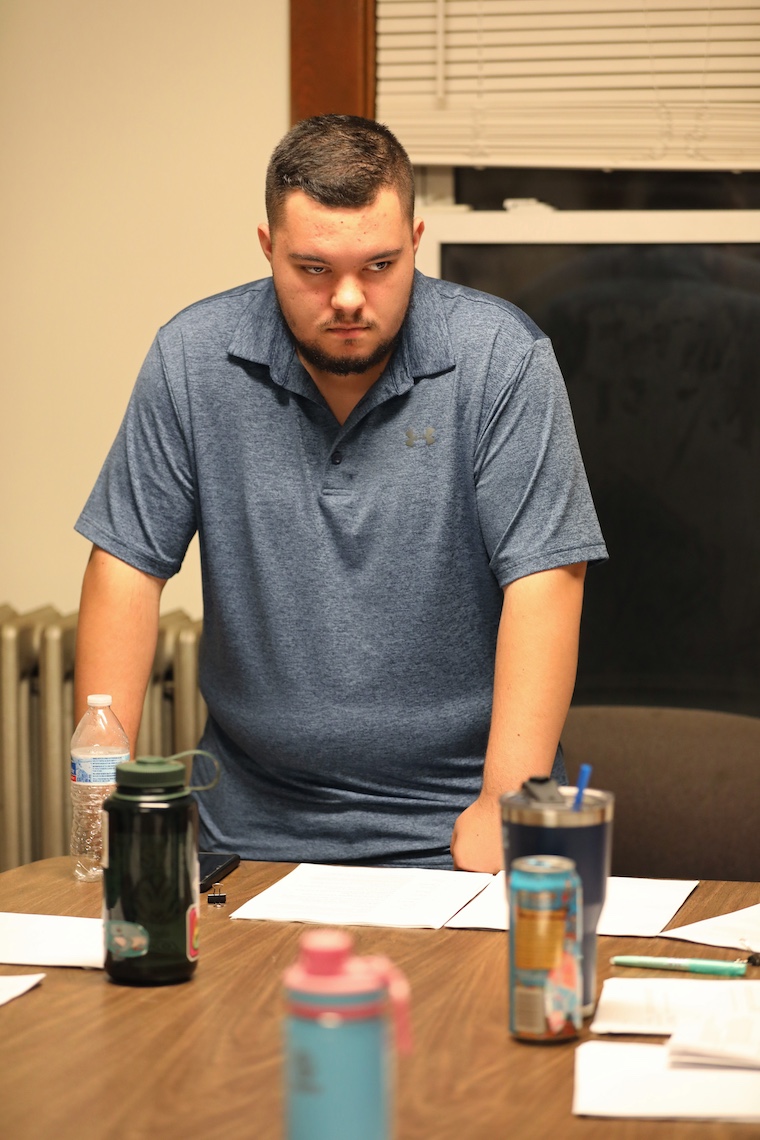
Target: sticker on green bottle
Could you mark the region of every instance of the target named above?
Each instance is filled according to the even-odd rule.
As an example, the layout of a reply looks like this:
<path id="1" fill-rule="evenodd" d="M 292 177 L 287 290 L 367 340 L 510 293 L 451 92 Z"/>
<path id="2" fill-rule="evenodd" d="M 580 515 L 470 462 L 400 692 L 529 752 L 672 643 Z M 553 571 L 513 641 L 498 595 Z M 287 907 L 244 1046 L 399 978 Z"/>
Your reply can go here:
<path id="1" fill-rule="evenodd" d="M 190 961 L 194 961 L 198 958 L 199 950 L 199 909 L 197 905 L 193 904 L 188 909 L 186 915 L 187 956 Z"/>
<path id="2" fill-rule="evenodd" d="M 105 920 L 105 937 L 106 951 L 110 953 L 114 959 L 119 960 L 144 956 L 148 953 L 150 938 L 149 933 L 141 924 L 117 920 Z"/>

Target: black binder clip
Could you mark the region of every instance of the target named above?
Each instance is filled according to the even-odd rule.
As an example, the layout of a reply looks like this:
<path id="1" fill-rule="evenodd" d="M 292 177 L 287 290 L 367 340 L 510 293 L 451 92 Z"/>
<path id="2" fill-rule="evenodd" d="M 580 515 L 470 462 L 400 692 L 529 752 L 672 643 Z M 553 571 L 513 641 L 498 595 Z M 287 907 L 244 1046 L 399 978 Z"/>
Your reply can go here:
<path id="1" fill-rule="evenodd" d="M 220 889 L 221 883 L 215 883 L 212 892 L 208 893 L 207 900 L 208 904 L 218 906 L 225 905 L 227 897 L 225 892 L 224 894 Z"/>
<path id="2" fill-rule="evenodd" d="M 742 949 L 747 951 L 747 959 L 737 959 L 737 961 L 746 961 L 747 965 L 755 967 L 760 966 L 760 951 L 754 950 L 747 940 L 741 937 L 739 941 Z"/>

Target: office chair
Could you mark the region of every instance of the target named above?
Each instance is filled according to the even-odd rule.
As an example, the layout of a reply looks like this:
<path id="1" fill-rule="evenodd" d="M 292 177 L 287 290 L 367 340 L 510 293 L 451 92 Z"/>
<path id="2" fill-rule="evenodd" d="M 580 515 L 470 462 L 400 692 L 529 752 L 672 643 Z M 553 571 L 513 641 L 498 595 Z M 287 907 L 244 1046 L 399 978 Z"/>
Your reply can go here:
<path id="1" fill-rule="evenodd" d="M 575 783 L 581 762 L 592 764 L 591 786 L 615 793 L 612 875 L 643 877 L 760 881 L 760 718 L 701 710 L 643 707 L 571 706 L 562 738 L 570 784 Z"/>

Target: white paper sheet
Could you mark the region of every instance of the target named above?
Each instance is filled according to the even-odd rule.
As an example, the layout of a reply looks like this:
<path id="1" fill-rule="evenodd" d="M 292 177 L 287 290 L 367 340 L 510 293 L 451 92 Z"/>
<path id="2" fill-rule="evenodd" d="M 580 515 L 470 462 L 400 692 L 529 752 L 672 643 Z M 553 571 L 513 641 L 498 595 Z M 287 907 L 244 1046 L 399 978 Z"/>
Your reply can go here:
<path id="1" fill-rule="evenodd" d="M 0 961 L 9 964 L 49 966 L 72 966 L 94 968 L 103 968 L 105 956 L 102 920 L 72 917 L 0 912 Z"/>
<path id="2" fill-rule="evenodd" d="M 760 1071 L 735 1068 L 672 1067 L 668 1065 L 666 1045 L 589 1041 L 576 1048 L 573 1114 L 580 1115 L 622 1118 L 721 1120 L 739 1122 L 760 1122 Z"/>
<path id="3" fill-rule="evenodd" d="M 600 935 L 636 936 L 651 937 L 657 935 L 670 920 L 698 884 L 698 880 L 656 880 L 636 878 L 609 877 L 606 902 L 601 914 L 597 930 Z M 444 925 L 453 928 L 472 928 L 506 930 L 509 926 L 504 872 L 499 872 L 482 893 Z"/>
<path id="4" fill-rule="evenodd" d="M 760 903 L 753 906 L 663 932 L 662 936 L 707 945 L 735 948 L 745 951 L 760 952 Z"/>
<path id="5" fill-rule="evenodd" d="M 509 929 L 509 917 L 506 893 L 505 872 L 501 871 L 497 874 L 489 877 L 490 881 L 483 890 L 445 923 L 446 928 L 505 930 Z"/>
<path id="6" fill-rule="evenodd" d="M 674 1032 L 679 1024 L 697 1014 L 714 1016 L 722 1019 L 751 1014 L 760 1019 L 760 981 L 731 978 L 716 979 L 680 977 L 672 978 L 617 978 L 605 980 L 590 1029 L 599 1034 L 635 1034 L 668 1035 Z"/>
<path id="7" fill-rule="evenodd" d="M 660 933 L 665 925 L 672 919 L 686 899 L 699 884 L 699 880 L 670 880 L 611 877 L 608 881 L 607 897 L 599 920 L 598 933 L 607 936 L 629 936 L 652 937 Z"/>
<path id="8" fill-rule="evenodd" d="M 41 982 L 45 976 L 44 972 L 35 974 L 8 976 L 0 976 L 0 1005 L 4 1004 L 25 993 Z"/>
<path id="9" fill-rule="evenodd" d="M 490 874 L 441 870 L 335 866 L 302 863 L 291 873 L 238 908 L 230 917 L 347 925 L 366 925 L 439 928 L 470 899 L 493 880 Z"/>
<path id="10" fill-rule="evenodd" d="M 760 1020 L 756 1011 L 724 1017 L 708 1014 L 688 1018 L 679 1024 L 667 1043 L 669 1065 L 722 1065 L 760 1069 Z"/>

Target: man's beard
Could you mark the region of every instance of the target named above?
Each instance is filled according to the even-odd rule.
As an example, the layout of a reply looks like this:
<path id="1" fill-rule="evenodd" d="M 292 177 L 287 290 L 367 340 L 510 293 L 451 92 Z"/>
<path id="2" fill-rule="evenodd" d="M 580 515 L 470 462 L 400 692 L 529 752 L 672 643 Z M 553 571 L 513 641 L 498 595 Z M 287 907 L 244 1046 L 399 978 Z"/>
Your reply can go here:
<path id="1" fill-rule="evenodd" d="M 335 356 L 323 351 L 315 345 L 300 340 L 290 331 L 300 357 L 319 371 L 340 376 L 365 373 L 389 357 L 399 340 L 401 329 L 393 337 L 379 344 L 372 353 L 364 356 L 346 357 Z"/>
<path id="2" fill-rule="evenodd" d="M 275 283 L 275 294 L 282 317 L 301 358 L 319 371 L 339 376 L 365 373 L 388 358 L 395 348 L 400 338 L 403 322 L 395 334 L 378 345 L 373 352 L 367 355 L 350 357 L 334 356 L 320 349 L 316 344 L 303 341 L 296 336 L 286 317 Z M 325 327 L 341 327 L 337 321 L 334 325 Z M 407 312 L 411 295 L 411 289 L 407 304 Z M 362 327 L 372 328 L 372 325 Z"/>

